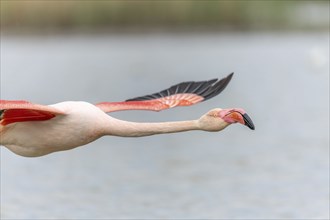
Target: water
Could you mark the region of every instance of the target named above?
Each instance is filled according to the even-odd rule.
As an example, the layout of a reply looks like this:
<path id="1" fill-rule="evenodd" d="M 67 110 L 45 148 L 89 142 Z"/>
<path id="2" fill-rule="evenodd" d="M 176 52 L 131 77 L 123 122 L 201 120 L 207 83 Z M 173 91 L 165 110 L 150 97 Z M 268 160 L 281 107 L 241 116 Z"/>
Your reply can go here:
<path id="1" fill-rule="evenodd" d="M 25 158 L 15 155 L 4 148 L 1 149 L 1 219 L 63 219 L 184 218 L 267 219 L 271 218 L 302 219 L 329 218 L 329 33 L 245 33 L 171 34 L 157 33 L 153 34 L 139 34 L 32 36 L 3 36 L 1 40 L 1 99 L 25 99 L 38 103 L 49 104 L 67 100 L 83 100 L 95 103 L 101 101 L 118 101 L 158 91 L 178 82 L 189 80 L 203 80 L 224 76 L 234 71 L 234 78 L 222 94 L 204 103 L 187 108 L 177 108 L 158 113 L 133 111 L 114 113 L 114 117 L 136 121 L 161 121 L 194 119 L 215 107 L 242 107 L 249 113 L 256 126 L 255 132 L 236 124 L 219 133 L 190 132 L 141 138 L 105 137 L 86 146 L 69 151 L 56 153 L 40 158 Z"/>

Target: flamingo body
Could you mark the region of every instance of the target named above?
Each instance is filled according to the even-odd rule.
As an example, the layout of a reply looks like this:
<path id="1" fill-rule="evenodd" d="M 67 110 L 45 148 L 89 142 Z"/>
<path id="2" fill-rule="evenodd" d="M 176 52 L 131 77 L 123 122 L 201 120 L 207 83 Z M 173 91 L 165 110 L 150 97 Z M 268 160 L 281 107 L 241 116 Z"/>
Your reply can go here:
<path id="1" fill-rule="evenodd" d="M 219 131 L 231 124 L 238 122 L 254 129 L 254 125 L 243 109 L 214 109 L 210 111 L 197 120 L 172 122 L 150 123 L 141 123 L 124 121 L 111 117 L 106 113 L 110 112 L 124 110 L 147 110 L 158 111 L 178 106 L 189 106 L 206 100 L 213 97 L 221 92 L 228 84 L 233 74 L 231 74 L 222 80 L 213 80 L 197 82 L 187 82 L 178 84 L 160 92 L 151 95 L 139 97 L 121 102 L 105 102 L 94 105 L 87 102 L 63 102 L 48 106 L 36 104 L 24 101 L 16 101 L 0 100 L 0 144 L 3 145 L 13 152 L 22 156 L 33 157 L 45 155 L 53 152 L 67 150 L 90 143 L 102 136 L 107 135 L 129 137 L 137 137 L 157 134 L 179 132 L 193 130 Z"/>
<path id="2" fill-rule="evenodd" d="M 28 121 L 16 123 L 12 123 L 1 128 L 1 144 L 5 146 L 17 154 L 24 156 L 41 156 L 56 151 L 68 150 L 94 141 L 102 135 L 102 126 L 106 120 L 108 122 L 112 119 L 99 108 L 87 102 L 63 102 L 50 106 L 67 113 L 47 120 L 37 121 Z"/>

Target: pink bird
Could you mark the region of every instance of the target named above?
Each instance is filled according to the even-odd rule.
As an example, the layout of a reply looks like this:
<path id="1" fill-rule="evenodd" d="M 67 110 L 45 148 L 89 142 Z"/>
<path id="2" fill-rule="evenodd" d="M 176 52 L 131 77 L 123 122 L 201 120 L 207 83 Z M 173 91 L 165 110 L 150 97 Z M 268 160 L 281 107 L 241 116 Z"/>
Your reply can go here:
<path id="1" fill-rule="evenodd" d="M 68 150 L 91 142 L 105 135 L 128 137 L 138 137 L 158 134 L 180 132 L 192 130 L 215 131 L 221 131 L 229 125 L 237 122 L 247 126 L 254 131 L 253 122 L 243 109 L 238 108 L 226 109 L 215 108 L 196 120 L 153 123 L 145 123 L 131 122 L 117 119 L 110 116 L 106 113 L 125 110 L 144 110 L 159 111 L 178 106 L 189 106 L 209 99 L 221 93 L 228 84 L 234 74 L 232 73 L 221 80 L 213 79 L 208 81 L 190 82 L 184 82 L 173 86 L 160 92 L 127 100 L 122 102 L 104 102 L 94 105 L 86 102 L 76 101 L 68 101 L 59 103 L 52 105 L 41 105 L 23 101 L 0 100 L 0 144 L 6 147 L 13 152 L 21 156 L 32 157 L 42 156 L 54 152 Z"/>

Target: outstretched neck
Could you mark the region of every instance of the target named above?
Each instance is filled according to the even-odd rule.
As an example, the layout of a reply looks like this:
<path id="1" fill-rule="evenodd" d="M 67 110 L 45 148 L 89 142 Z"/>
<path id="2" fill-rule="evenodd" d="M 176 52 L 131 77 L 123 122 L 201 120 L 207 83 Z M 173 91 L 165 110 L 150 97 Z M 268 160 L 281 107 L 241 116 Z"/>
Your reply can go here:
<path id="1" fill-rule="evenodd" d="M 200 130 L 198 120 L 184 121 L 165 122 L 155 123 L 144 123 L 132 122 L 115 119 L 110 122 L 105 128 L 104 135 L 110 135 L 126 137 L 137 137 L 148 136 L 158 134 L 181 132 L 192 130 Z"/>

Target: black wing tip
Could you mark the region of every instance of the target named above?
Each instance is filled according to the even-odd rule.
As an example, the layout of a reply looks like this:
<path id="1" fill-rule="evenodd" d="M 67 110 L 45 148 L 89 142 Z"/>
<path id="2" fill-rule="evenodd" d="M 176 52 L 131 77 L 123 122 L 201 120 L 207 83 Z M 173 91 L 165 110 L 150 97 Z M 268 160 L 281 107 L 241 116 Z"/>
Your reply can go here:
<path id="1" fill-rule="evenodd" d="M 142 101 L 151 100 L 168 96 L 181 93 L 190 93 L 198 95 L 203 97 L 204 99 L 203 101 L 207 100 L 219 94 L 223 91 L 230 81 L 233 75 L 234 75 L 234 71 L 226 77 L 220 79 L 216 78 L 210 80 L 204 81 L 200 81 L 194 82 L 196 81 L 183 82 L 170 87 L 170 88 L 163 90 L 160 92 L 149 95 L 142 96 L 130 99 L 125 100 L 128 101 Z"/>
<path id="2" fill-rule="evenodd" d="M 228 76 L 216 81 L 212 86 L 201 94 L 198 95 L 202 95 L 200 96 L 204 97 L 204 100 L 202 101 L 205 101 L 214 97 L 221 93 L 227 86 L 231 80 L 234 74 L 234 72 L 233 72 L 228 75 Z"/>
<path id="3" fill-rule="evenodd" d="M 234 74 L 234 72 L 233 72 L 229 74 L 224 78 L 220 80 L 225 80 L 229 82 L 232 78 Z"/>

